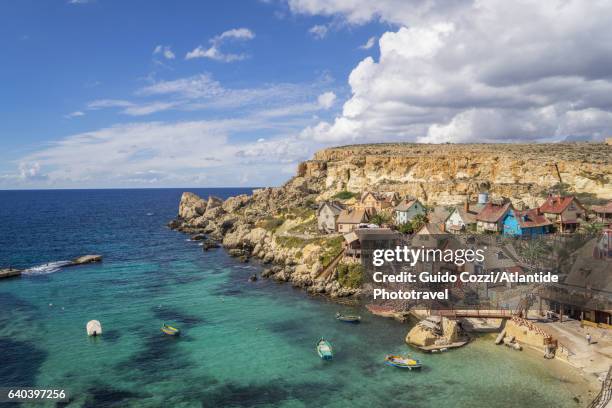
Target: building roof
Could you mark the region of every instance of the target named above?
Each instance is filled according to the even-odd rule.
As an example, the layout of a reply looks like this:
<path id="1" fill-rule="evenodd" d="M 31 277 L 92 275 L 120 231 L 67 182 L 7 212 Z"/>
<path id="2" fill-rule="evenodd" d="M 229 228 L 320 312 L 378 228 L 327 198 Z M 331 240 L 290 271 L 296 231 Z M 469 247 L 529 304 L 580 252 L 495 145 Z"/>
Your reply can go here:
<path id="1" fill-rule="evenodd" d="M 357 235 L 354 231 L 350 231 L 352 232 L 346 234 L 343 236 L 345 241 L 349 244 L 358 240 L 359 239 Z"/>
<path id="2" fill-rule="evenodd" d="M 336 201 L 328 201 L 321 203 L 317 211 L 317 216 L 323 208 L 327 206 L 332 211 L 334 215 L 339 215 L 340 213 L 344 208 L 344 206 L 340 203 Z"/>
<path id="3" fill-rule="evenodd" d="M 549 196 L 546 200 L 540 207 L 541 212 L 545 213 L 554 214 L 560 214 L 574 201 L 582 208 L 583 208 L 577 199 L 573 196 L 561 196 L 558 195 L 554 196 Z"/>
<path id="4" fill-rule="evenodd" d="M 436 206 L 435 208 L 426 215 L 430 223 L 438 223 L 436 224 L 444 223 L 449 216 L 450 214 L 449 210 L 445 207 L 441 206 Z"/>
<path id="5" fill-rule="evenodd" d="M 402 235 L 398 232 L 389 228 L 360 228 L 353 231 L 358 236 L 360 240 L 375 239 L 377 240 L 382 239 L 399 239 Z"/>
<path id="6" fill-rule="evenodd" d="M 464 205 L 458 205 L 450 212 L 446 218 L 447 219 L 455 212 L 457 212 L 465 224 L 472 224 L 477 222 L 476 217 L 480 211 L 485 207 L 481 204 L 476 204 L 470 203 L 468 210 L 466 210 Z"/>
<path id="7" fill-rule="evenodd" d="M 370 192 L 364 192 L 361 197 L 360 200 L 362 203 L 368 195 L 372 195 L 377 201 L 386 202 L 393 202 L 397 197 L 397 193 L 393 192 L 374 192 L 368 191 Z"/>
<path id="8" fill-rule="evenodd" d="M 339 214 L 337 222 L 339 224 L 358 224 L 366 222 L 368 218 L 366 210 L 362 209 L 343 209 Z"/>
<path id="9" fill-rule="evenodd" d="M 431 223 L 427 223 L 422 226 L 416 233 L 418 235 L 444 235 L 447 233 L 441 229 L 437 224 Z"/>
<path id="10" fill-rule="evenodd" d="M 591 208 L 592 211 L 598 213 L 602 213 L 611 214 L 612 212 L 612 201 L 609 201 L 609 202 L 603 205 L 593 205 Z"/>
<path id="11" fill-rule="evenodd" d="M 407 211 L 419 200 L 415 199 L 403 199 L 394 209 L 397 211 Z"/>
<path id="12" fill-rule="evenodd" d="M 401 234 L 389 228 L 359 228 L 348 233 L 343 236 L 346 242 L 350 244 L 356 241 L 371 240 L 379 240 L 383 239 L 393 240 L 401 238 Z"/>
<path id="13" fill-rule="evenodd" d="M 537 209 L 530 209 L 521 211 L 514 210 L 514 214 L 521 228 L 531 228 L 552 225 L 552 223 Z"/>
<path id="14" fill-rule="evenodd" d="M 501 203 L 497 203 L 490 200 L 476 216 L 476 221 L 489 222 L 493 223 L 499 221 L 506 213 L 512 206 L 511 201 L 504 201 Z"/>

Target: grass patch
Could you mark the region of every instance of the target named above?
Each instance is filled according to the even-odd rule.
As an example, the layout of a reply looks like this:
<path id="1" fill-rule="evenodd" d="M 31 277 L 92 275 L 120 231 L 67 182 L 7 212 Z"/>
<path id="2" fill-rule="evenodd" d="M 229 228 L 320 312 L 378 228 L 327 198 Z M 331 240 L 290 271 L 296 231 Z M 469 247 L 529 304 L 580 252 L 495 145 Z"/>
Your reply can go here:
<path id="1" fill-rule="evenodd" d="M 303 248 L 309 243 L 314 240 L 309 239 L 305 239 L 297 237 L 291 236 L 276 236 L 276 243 L 286 248 Z"/>
<path id="2" fill-rule="evenodd" d="M 284 219 L 280 217 L 275 217 L 269 216 L 257 222 L 256 227 L 260 227 L 272 232 L 276 231 L 284 222 Z"/>
<path id="3" fill-rule="evenodd" d="M 352 288 L 358 288 L 362 285 L 363 281 L 364 270 L 362 264 L 342 264 L 342 263 L 337 266 L 338 281 L 342 286 Z"/>
<path id="4" fill-rule="evenodd" d="M 342 251 L 343 236 L 330 238 L 320 239 L 320 244 L 323 248 L 323 253 L 319 256 L 319 260 L 324 268 Z"/>
<path id="5" fill-rule="evenodd" d="M 359 196 L 359 193 L 356 193 L 348 191 L 341 191 L 334 195 L 332 198 L 342 200 L 347 200 L 353 198 L 355 198 Z"/>

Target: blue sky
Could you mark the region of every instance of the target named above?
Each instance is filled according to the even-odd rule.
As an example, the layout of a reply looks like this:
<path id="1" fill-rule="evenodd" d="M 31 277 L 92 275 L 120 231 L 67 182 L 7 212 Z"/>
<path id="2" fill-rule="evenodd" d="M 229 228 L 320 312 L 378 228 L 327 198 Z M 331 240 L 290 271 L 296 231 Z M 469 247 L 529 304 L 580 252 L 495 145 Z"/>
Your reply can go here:
<path id="1" fill-rule="evenodd" d="M 572 1 L 535 7 L 531 12 L 493 0 L 486 8 L 468 0 L 454 3 L 386 0 L 378 2 L 329 0 L 249 1 L 230 2 L 178 1 L 51 0 L 43 2 L 25 0 L 0 4 L 0 106 L 0 188 L 59 188 L 277 185 L 292 175 L 296 165 L 322 146 L 361 142 L 404 141 L 430 142 L 599 140 L 612 130 L 610 77 L 597 66 L 609 63 L 610 47 L 606 24 L 611 8 L 603 2 L 588 6 Z M 556 32 L 544 35 L 538 30 L 554 26 Z"/>

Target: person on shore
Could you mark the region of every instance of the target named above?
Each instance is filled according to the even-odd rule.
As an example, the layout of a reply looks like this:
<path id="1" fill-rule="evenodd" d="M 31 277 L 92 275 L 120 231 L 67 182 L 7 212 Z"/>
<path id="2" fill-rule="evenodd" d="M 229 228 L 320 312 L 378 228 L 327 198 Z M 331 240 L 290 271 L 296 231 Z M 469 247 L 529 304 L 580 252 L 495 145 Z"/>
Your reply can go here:
<path id="1" fill-rule="evenodd" d="M 586 334 L 586 338 L 588 345 L 591 345 L 592 339 L 591 335 L 592 334 L 588 333 Z"/>

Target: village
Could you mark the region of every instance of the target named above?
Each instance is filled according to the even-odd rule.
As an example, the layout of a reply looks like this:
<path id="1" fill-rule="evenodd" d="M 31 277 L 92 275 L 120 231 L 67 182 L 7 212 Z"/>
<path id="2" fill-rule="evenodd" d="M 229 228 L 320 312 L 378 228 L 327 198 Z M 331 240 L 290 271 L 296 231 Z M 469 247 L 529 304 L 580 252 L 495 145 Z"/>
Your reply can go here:
<path id="1" fill-rule="evenodd" d="M 486 330 L 488 323 L 503 321 L 497 341 L 517 349 L 526 346 L 542 352 L 546 358 L 558 357 L 588 373 L 601 376 L 612 360 L 612 278 L 612 202 L 587 207 L 574 195 L 548 194 L 536 208 L 524 208 L 503 197 L 493 199 L 485 192 L 479 193 L 476 202 L 468 200 L 456 206 L 428 206 L 415 197 L 401 197 L 395 192 L 367 192 L 360 194 L 339 193 L 336 200 L 321 202 L 316 213 L 319 233 L 343 235 L 343 263 L 358 263 L 364 272 L 371 271 L 373 249 L 393 249 L 400 245 L 437 249 L 484 248 L 484 261 L 458 266 L 449 261 L 417 265 L 411 270 L 482 275 L 498 272 L 525 274 L 544 269 L 555 271 L 562 277 L 561 283 L 538 285 L 513 285 L 509 283 L 472 285 L 478 300 L 472 304 L 460 303 L 467 298 L 465 289 L 452 306 L 438 304 L 439 311 L 432 303 L 396 302 L 369 304 L 368 309 L 373 313 L 396 318 L 405 310 L 422 320 L 407 335 L 406 342 L 427 351 L 438 351 L 465 345 L 468 340 L 457 323 Z M 594 345 L 585 346 L 585 336 L 589 339 L 598 338 Z M 366 277 L 364 287 L 369 287 Z"/>
<path id="2" fill-rule="evenodd" d="M 573 281 L 574 289 L 589 286 L 591 290 L 612 290 L 605 274 L 612 260 L 612 202 L 588 208 L 572 195 L 549 194 L 537 208 L 518 208 L 507 198 L 490 199 L 486 192 L 480 193 L 475 202 L 467 200 L 461 205 L 428 207 L 415 197 L 402 197 L 394 192 L 368 192 L 359 195 L 343 192 L 336 195 L 338 199 L 322 202 L 316 212 L 319 233 L 342 235 L 344 252 L 342 263 L 359 263 L 366 268 L 371 264 L 372 250 L 377 249 L 393 249 L 401 244 L 442 249 L 472 248 L 479 245 L 487 248 L 484 261 L 460 267 L 451 263 L 440 263 L 436 265 L 417 265 L 417 273 L 430 266 L 436 272 L 443 270 L 458 273 L 466 271 L 476 274 L 504 271 L 524 274 L 536 265 L 553 267 L 558 265 L 557 253 L 546 247 L 546 243 L 568 248 L 565 244 L 574 243 L 576 235 L 593 238 L 581 251 L 589 256 L 577 257 L 581 260 L 590 259 L 600 266 L 600 282 L 589 284 L 599 273 L 591 273 L 589 282 L 580 282 L 576 271 L 562 271 Z M 550 304 L 552 312 L 599 324 L 612 325 L 610 310 L 592 310 L 565 303 L 550 294 Z M 543 244 L 538 249 L 531 241 Z M 578 264 L 576 268 L 584 270 L 584 265 Z"/>

